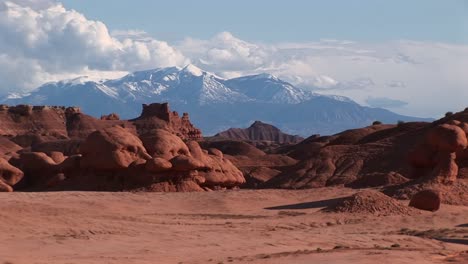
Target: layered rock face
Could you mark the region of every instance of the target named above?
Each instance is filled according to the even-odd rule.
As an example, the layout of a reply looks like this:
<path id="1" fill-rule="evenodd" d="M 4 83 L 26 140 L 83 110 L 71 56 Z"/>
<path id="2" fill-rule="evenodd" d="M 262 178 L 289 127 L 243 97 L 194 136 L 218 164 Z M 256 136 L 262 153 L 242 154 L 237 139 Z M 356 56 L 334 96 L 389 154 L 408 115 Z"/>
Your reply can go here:
<path id="1" fill-rule="evenodd" d="M 198 143 L 192 140 L 201 138 L 201 132 L 192 125 L 186 113 L 180 119 L 176 113 L 170 112 L 167 104 L 145 105 L 141 116 L 133 120 L 120 120 L 114 115 L 104 116 L 99 120 L 83 114 L 76 108 L 43 108 L 20 106 L 19 110 L 6 107 L 0 115 L 0 119 L 7 121 L 1 138 L 0 177 L 0 191 L 25 190 L 74 190 L 111 191 L 132 190 L 155 191 L 199 191 L 237 187 L 245 182 L 242 172 L 227 159 L 225 159 L 221 151 L 214 149 L 210 151 L 202 150 Z M 29 138 L 18 140 L 23 135 L 39 135 L 40 139 L 34 141 Z M 23 147 L 13 142 L 18 141 Z"/>

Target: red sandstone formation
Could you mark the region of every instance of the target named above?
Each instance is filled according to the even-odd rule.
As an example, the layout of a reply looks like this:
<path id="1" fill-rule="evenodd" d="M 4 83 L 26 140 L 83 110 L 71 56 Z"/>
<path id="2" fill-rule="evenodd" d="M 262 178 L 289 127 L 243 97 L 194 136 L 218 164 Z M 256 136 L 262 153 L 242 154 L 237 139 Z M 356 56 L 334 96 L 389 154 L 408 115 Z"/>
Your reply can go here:
<path id="1" fill-rule="evenodd" d="M 152 130 L 160 128 L 167 130 L 177 135 L 183 139 L 196 140 L 202 138 L 201 131 L 193 126 L 190 121 L 188 114 L 184 113 L 182 117 L 178 116 L 177 112 L 170 111 L 167 103 L 160 104 L 156 103 L 155 104 L 143 105 L 143 110 L 141 116 L 132 120 L 120 120 L 117 115 L 111 114 L 98 119 L 82 113 L 80 109 L 76 107 L 38 106 L 21 105 L 13 106 L 0 105 L 0 121 L 3 125 L 0 129 L 0 136 L 6 137 L 22 147 L 29 147 L 33 145 L 55 140 L 78 139 L 85 139 L 88 135 L 94 131 L 117 125 L 126 128 L 134 134 L 143 134 Z"/>
<path id="2" fill-rule="evenodd" d="M 0 121 L 3 125 L 0 131 L 0 189 L 7 192 L 13 189 L 38 190 L 165 190 L 196 191 L 220 188 L 234 188 L 245 182 L 243 175 L 219 150 L 203 151 L 197 143 L 191 140 L 201 139 L 201 131 L 192 125 L 186 112 L 180 118 L 176 112 L 170 111 L 167 103 L 144 105 L 141 116 L 132 120 L 119 120 L 118 115 L 112 114 L 97 119 L 82 113 L 78 107 L 35 107 L 24 105 L 14 107 L 0 106 Z"/>
<path id="3" fill-rule="evenodd" d="M 176 111 L 170 111 L 169 106 L 166 102 L 162 104 L 152 104 L 148 105 L 144 104 L 142 114 L 137 118 L 130 121 L 135 125 L 137 130 L 140 135 L 150 132 L 155 129 L 165 129 L 175 134 L 183 139 L 196 140 L 201 139 L 202 137 L 201 131 L 190 122 L 188 113 L 184 113 L 181 118 Z"/>
<path id="4" fill-rule="evenodd" d="M 239 128 L 232 128 L 225 131 L 219 133 L 215 135 L 215 137 L 236 140 L 252 141 L 260 143 L 261 142 L 270 142 L 280 144 L 290 144 L 297 143 L 303 140 L 301 136 L 285 134 L 279 129 L 271 125 L 264 123 L 260 121 L 256 121 L 248 128 L 243 129 Z"/>
<path id="5" fill-rule="evenodd" d="M 146 151 L 140 139 L 136 136 L 123 128 L 119 126 L 112 127 L 96 131 L 90 134 L 80 147 L 80 154 L 84 155 L 79 166 L 84 169 L 88 168 L 102 170 L 111 170 L 127 168 L 133 162 L 140 159 L 146 160 L 152 158 Z"/>
<path id="6" fill-rule="evenodd" d="M 312 136 L 296 144 L 288 144 L 261 150 L 253 145 L 239 140 L 221 140 L 195 141 L 201 138 L 201 133 L 190 122 L 186 113 L 181 117 L 170 111 L 167 104 L 144 105 L 141 116 L 132 120 L 119 120 L 113 117 L 105 117 L 101 120 L 85 115 L 76 108 L 19 106 L 15 107 L 0 107 L 0 120 L 3 126 L 0 130 L 0 157 L 6 159 L 0 162 L 1 189 L 7 192 L 11 189 L 50 190 L 109 190 L 196 191 L 229 188 L 235 188 L 241 185 L 250 188 L 306 188 L 343 185 L 355 188 L 366 187 L 383 187 L 387 193 L 396 197 L 409 199 L 420 190 L 430 188 L 443 192 L 442 201 L 454 204 L 466 204 L 468 200 L 468 150 L 467 146 L 468 110 L 432 123 L 405 123 L 397 125 L 375 125 L 364 128 L 350 130 L 331 136 Z"/>
<path id="7" fill-rule="evenodd" d="M 199 191 L 222 188 L 233 188 L 245 183 L 244 175 L 237 168 L 218 151 L 212 149 L 211 154 L 207 151 L 202 150 L 196 141 L 189 141 L 185 143 L 178 137 L 168 131 L 157 129 L 152 133 L 145 134 L 148 146 L 153 150 L 149 156 L 142 141 L 132 131 L 117 125 L 92 132 L 80 145 L 78 149 L 79 155 L 74 155 L 67 157 L 61 152 L 51 151 L 47 154 L 42 152 L 21 152 L 19 156 L 11 158 L 9 162 L 0 160 L 1 189 L 9 192 L 11 187 L 28 190 L 82 190 L 105 191 L 136 190 L 163 191 Z"/>

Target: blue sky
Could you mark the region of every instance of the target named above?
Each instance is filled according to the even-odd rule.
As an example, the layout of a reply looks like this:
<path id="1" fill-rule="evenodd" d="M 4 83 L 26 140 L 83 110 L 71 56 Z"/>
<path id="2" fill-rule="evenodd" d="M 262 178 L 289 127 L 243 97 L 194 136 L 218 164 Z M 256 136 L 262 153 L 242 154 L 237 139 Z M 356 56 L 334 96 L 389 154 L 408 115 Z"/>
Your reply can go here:
<path id="1" fill-rule="evenodd" d="M 179 40 L 187 36 L 202 38 L 208 38 L 221 31 L 228 31 L 241 38 L 251 41 L 276 42 L 285 41 L 308 41 L 326 38 L 341 39 L 348 39 L 356 41 L 382 41 L 404 39 L 458 43 L 468 43 L 468 0 L 460 0 L 331 0 L 322 1 L 306 0 L 277 1 L 259 0 L 238 0 L 234 1 L 204 0 L 195 1 L 189 0 L 170 1 L 146 0 L 78 0 L 62 0 L 65 6 L 79 11 L 89 18 L 103 21 L 111 30 L 122 29 L 137 29 L 147 31 L 151 36 L 169 41 Z"/>
<path id="2" fill-rule="evenodd" d="M 387 108 L 398 113 L 424 117 L 438 117 L 449 111 L 456 111 L 467 107 L 468 88 L 468 0 L 325 0 L 321 1 L 305 0 L 288 1 L 244 0 L 231 1 L 219 0 L 181 0 L 175 1 L 133 0 L 0 0 L 0 79 L 2 83 L 0 95 L 28 92 L 47 82 L 86 76 L 98 79 L 119 77 L 134 71 L 191 64 L 226 78 L 262 73 L 270 73 L 299 87 L 321 93 L 346 96 L 363 105 Z"/>

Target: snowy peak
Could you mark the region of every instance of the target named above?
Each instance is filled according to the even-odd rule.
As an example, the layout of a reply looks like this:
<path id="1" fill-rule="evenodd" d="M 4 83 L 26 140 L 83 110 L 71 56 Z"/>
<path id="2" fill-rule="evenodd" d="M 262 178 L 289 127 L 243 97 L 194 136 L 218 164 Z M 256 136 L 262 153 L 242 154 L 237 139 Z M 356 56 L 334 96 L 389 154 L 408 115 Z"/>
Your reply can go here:
<path id="1" fill-rule="evenodd" d="M 165 101 L 183 104 L 191 104 L 204 105 L 226 103 L 231 104 L 235 103 L 248 102 L 283 104 L 296 104 L 304 102 L 316 97 L 322 96 L 307 90 L 300 89 L 289 83 L 284 81 L 273 75 L 266 73 L 241 77 L 227 80 L 205 71 L 192 64 L 189 64 L 182 68 L 178 67 L 159 68 L 134 72 L 118 79 L 97 82 L 86 76 L 57 82 L 44 85 L 30 94 L 40 94 L 39 98 L 46 98 L 51 92 L 55 95 L 59 94 L 61 88 L 63 93 L 71 90 L 76 90 L 75 95 L 80 93 L 84 96 L 98 92 L 125 103 L 141 102 L 148 103 L 159 101 Z M 326 96 L 331 99 L 341 101 L 352 101 L 346 98 Z M 21 100 L 19 96 L 15 94 L 14 99 Z M 4 101 L 13 98 L 5 98 Z"/>
<path id="2" fill-rule="evenodd" d="M 257 79 L 269 79 L 274 81 L 278 81 L 280 79 L 274 75 L 267 73 L 263 73 L 261 74 L 249 76 L 246 76 L 246 78 Z"/>
<path id="3" fill-rule="evenodd" d="M 236 78 L 225 81 L 225 85 L 237 91 L 257 100 L 270 103 L 295 104 L 306 101 L 317 95 L 309 91 L 298 88 L 287 82 L 283 81 L 271 74 L 261 74 L 257 75 L 254 75 Z"/>
<path id="4" fill-rule="evenodd" d="M 194 76 L 202 76 L 205 72 L 199 68 L 192 64 L 188 64 L 181 70 L 183 73 L 190 74 Z"/>

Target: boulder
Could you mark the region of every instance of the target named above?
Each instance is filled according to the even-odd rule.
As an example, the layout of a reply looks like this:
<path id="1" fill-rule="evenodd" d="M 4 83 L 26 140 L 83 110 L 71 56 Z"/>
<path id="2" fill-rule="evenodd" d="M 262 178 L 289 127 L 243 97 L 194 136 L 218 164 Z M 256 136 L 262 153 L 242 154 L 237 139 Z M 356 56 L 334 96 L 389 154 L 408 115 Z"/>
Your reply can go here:
<path id="1" fill-rule="evenodd" d="M 87 168 L 101 170 L 117 170 L 126 168 L 133 162 L 139 159 L 150 159 L 151 157 L 146 151 L 140 139 L 136 136 L 120 126 L 116 126 L 92 132 L 80 146 L 82 157 L 80 164 L 81 168 Z"/>
<path id="2" fill-rule="evenodd" d="M 151 131 L 140 136 L 142 142 L 144 146 L 148 152 L 152 157 L 157 157 L 162 158 L 168 160 L 178 155 L 185 155 L 189 157 L 190 153 L 188 148 L 181 138 L 173 134 L 166 130 L 160 129 L 155 129 Z"/>
<path id="3" fill-rule="evenodd" d="M 415 194 L 410 201 L 409 206 L 422 210 L 431 211 L 437 211 L 440 207 L 441 200 L 440 193 L 434 190 L 424 190 Z"/>

